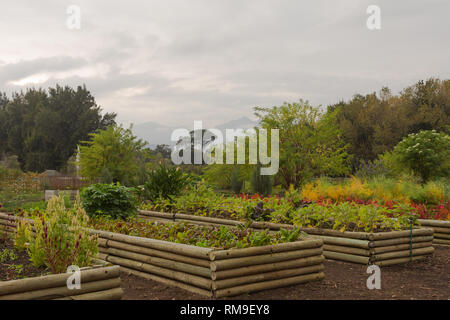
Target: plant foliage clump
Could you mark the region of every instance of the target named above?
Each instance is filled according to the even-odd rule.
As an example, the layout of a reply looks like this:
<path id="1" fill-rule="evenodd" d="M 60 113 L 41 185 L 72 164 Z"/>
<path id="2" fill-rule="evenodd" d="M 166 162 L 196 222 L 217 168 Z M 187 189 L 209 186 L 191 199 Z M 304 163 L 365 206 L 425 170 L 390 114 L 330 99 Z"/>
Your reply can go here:
<path id="1" fill-rule="evenodd" d="M 169 223 L 163 224 L 151 221 L 138 219 L 132 219 L 125 222 L 123 221 L 111 220 L 100 217 L 91 221 L 92 228 L 130 235 L 192 245 L 203 247 L 228 249 L 231 248 L 243 248 L 276 244 L 296 241 L 305 235 L 300 233 L 299 229 L 289 230 L 281 230 L 277 232 L 271 233 L 267 230 L 261 231 L 256 231 L 249 229 L 244 225 L 239 225 L 237 229 L 223 226 L 205 226 L 193 225 L 185 223 Z"/>
<path id="2" fill-rule="evenodd" d="M 172 200 L 173 198 L 179 195 L 184 188 L 189 184 L 189 177 L 184 173 L 177 167 L 167 167 L 162 164 L 159 167 L 149 173 L 149 177 L 148 181 L 144 184 L 145 188 L 145 194 L 149 200 L 154 201 L 159 198 Z"/>
<path id="3" fill-rule="evenodd" d="M 81 192 L 81 197 L 83 206 L 87 213 L 90 217 L 97 216 L 109 216 L 113 218 L 118 218 L 125 219 L 137 214 L 137 200 L 135 194 L 135 189 L 123 186 L 118 183 L 114 184 L 96 184 L 83 188 Z"/>
<path id="4" fill-rule="evenodd" d="M 414 173 L 420 176 L 423 182 L 427 182 L 430 178 L 443 177 L 450 177 L 450 136 L 444 133 L 438 133 L 434 130 L 422 131 L 415 134 L 410 134 L 406 137 L 395 147 L 393 152 L 398 162 L 407 168 L 411 169 Z"/>
<path id="5" fill-rule="evenodd" d="M 267 175 L 261 175 L 261 167 L 260 165 L 256 165 L 252 174 L 251 179 L 252 192 L 255 193 L 261 194 L 265 196 L 270 195 L 272 192 L 272 180 L 271 176 Z"/>
<path id="6" fill-rule="evenodd" d="M 82 208 L 78 199 L 72 209 L 66 209 L 63 197 L 59 196 L 49 200 L 46 210 L 41 212 L 35 212 L 33 219 L 35 234 L 29 221 L 23 220 L 19 222 L 15 234 L 15 244 L 18 249 L 26 249 L 30 257 L 31 262 L 37 267 L 47 266 L 52 273 L 62 273 L 66 272 L 68 266 L 73 265 L 80 267 L 89 266 L 98 253 L 98 243 L 96 235 L 90 235 L 87 228 L 89 225 L 89 219 L 84 209 Z"/>

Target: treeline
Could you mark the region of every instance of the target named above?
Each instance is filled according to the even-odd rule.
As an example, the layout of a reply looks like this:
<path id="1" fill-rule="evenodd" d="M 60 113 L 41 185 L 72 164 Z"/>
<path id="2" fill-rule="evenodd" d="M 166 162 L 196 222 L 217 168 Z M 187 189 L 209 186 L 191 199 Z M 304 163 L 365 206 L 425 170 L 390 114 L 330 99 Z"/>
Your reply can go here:
<path id="1" fill-rule="evenodd" d="M 450 80 L 430 79 L 426 81 L 421 81 L 405 89 L 398 95 L 393 95 L 388 88 L 382 88 L 378 94 L 356 95 L 349 102 L 342 102 L 328 107 L 328 113 L 338 109 L 337 120 L 343 139 L 348 145 L 348 153 L 352 155 L 353 168 L 357 167 L 361 161 L 368 161 L 376 159 L 378 155 L 393 149 L 402 138 L 411 133 L 416 133 L 422 130 L 434 130 L 448 134 L 450 130 Z"/>
<path id="2" fill-rule="evenodd" d="M 372 161 L 382 154 L 393 149 L 408 133 L 416 133 L 422 130 L 434 130 L 448 134 L 450 130 L 450 80 L 429 79 L 425 81 L 421 81 L 405 89 L 396 96 L 387 88 L 382 88 L 380 92 L 364 95 L 355 95 L 351 100 L 328 106 L 327 111 L 323 112 L 303 101 L 272 108 L 256 108 L 255 110 L 263 127 L 280 129 L 280 172 L 274 179 L 274 183 L 286 185 L 300 185 L 312 176 L 318 176 L 324 174 L 335 176 L 346 175 L 355 171 L 362 161 Z M 91 134 L 115 124 L 116 113 L 107 113 L 103 115 L 94 98 L 83 85 L 75 88 L 57 86 L 48 90 L 38 89 L 29 89 L 25 92 L 14 93 L 10 98 L 5 94 L 0 94 L 0 158 L 6 155 L 17 156 L 22 170 L 40 172 L 49 169 L 63 169 L 81 141 L 93 139 Z M 242 179 L 250 179 L 252 168 L 248 168 L 237 173 L 234 166 L 208 166 L 205 176 L 218 183 L 224 180 L 224 185 L 230 185 L 233 177 L 245 175 Z M 146 150 L 143 162 L 163 158 L 170 158 L 170 149 L 164 145 L 159 145 L 156 150 Z"/>
<path id="3" fill-rule="evenodd" d="M 102 115 L 101 109 L 96 103 L 94 98 L 85 86 L 79 86 L 75 89 L 67 86 L 58 86 L 54 88 L 44 89 L 29 89 L 25 92 L 13 93 L 11 99 L 5 94 L 0 94 L 0 156 L 11 155 L 17 156 L 22 170 L 40 172 L 49 169 L 60 170 L 66 166 L 69 158 L 75 153 L 78 142 L 89 139 L 89 134 L 95 132 L 99 129 L 104 129 L 115 123 L 116 113 L 106 113 Z"/>

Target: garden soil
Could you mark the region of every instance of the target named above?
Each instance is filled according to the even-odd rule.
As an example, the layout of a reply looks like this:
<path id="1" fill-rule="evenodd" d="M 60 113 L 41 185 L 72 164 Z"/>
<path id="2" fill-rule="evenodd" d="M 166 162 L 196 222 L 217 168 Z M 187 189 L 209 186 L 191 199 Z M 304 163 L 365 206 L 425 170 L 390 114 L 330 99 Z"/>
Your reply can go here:
<path id="1" fill-rule="evenodd" d="M 229 298 L 227 299 L 256 300 L 345 300 L 399 299 L 403 300 L 418 299 L 437 299 L 446 300 L 450 299 L 450 246 L 436 246 L 435 255 L 424 260 L 406 264 L 386 267 L 381 268 L 381 289 L 368 289 L 366 283 L 370 274 L 366 273 L 367 266 L 343 262 L 326 260 L 324 263 L 325 267 L 325 279 L 321 281 L 252 293 Z M 209 299 L 177 288 L 123 273 L 122 277 L 122 287 L 125 293 L 123 299 L 163 300 Z"/>

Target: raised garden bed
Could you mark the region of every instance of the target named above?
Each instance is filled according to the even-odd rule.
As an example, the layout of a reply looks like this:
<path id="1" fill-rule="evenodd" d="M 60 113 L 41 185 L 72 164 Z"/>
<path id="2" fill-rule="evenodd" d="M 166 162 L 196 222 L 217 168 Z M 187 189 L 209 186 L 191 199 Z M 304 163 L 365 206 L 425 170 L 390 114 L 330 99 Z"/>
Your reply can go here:
<path id="1" fill-rule="evenodd" d="M 360 232 L 344 232 L 333 230 L 313 228 L 300 228 L 300 230 L 305 232 L 309 235 L 323 239 L 324 245 L 324 249 L 323 254 L 325 258 L 363 264 L 375 264 L 382 266 L 404 263 L 411 261 L 422 259 L 429 255 L 433 254 L 434 250 L 432 245 L 433 239 L 433 229 L 427 228 L 414 228 L 413 230 L 395 231 L 374 233 Z M 181 221 L 199 224 L 209 224 L 235 226 L 243 223 L 238 221 L 174 213 L 166 213 L 140 210 L 140 218 L 164 221 Z M 256 229 L 269 229 L 274 231 L 282 229 L 292 229 L 294 226 L 286 224 L 280 224 L 265 222 L 252 222 L 250 227 Z"/>
<path id="2" fill-rule="evenodd" d="M 450 245 L 450 221 L 431 220 L 425 219 L 420 219 L 418 220 L 420 224 L 420 225 L 434 230 L 434 233 L 433 244 L 446 245 Z"/>
<path id="3" fill-rule="evenodd" d="M 230 296 L 267 289 L 281 287 L 323 279 L 323 240 L 315 239 L 240 249 L 230 249 L 224 250 L 198 247 L 189 245 L 126 235 L 98 230 L 93 230 L 99 237 L 99 258 L 121 266 L 123 270 L 135 275 L 182 288 L 189 291 L 206 296 L 215 298 Z"/>
<path id="4" fill-rule="evenodd" d="M 209 297 L 223 297 L 236 295 L 244 293 L 308 282 L 324 278 L 323 268 L 323 241 L 319 239 L 313 239 L 240 249 L 213 249 L 141 237 L 136 237 L 123 234 L 92 229 L 91 232 L 99 236 L 99 259 L 121 266 L 121 269 L 138 276 L 175 286 Z M 22 218 L 0 214 L 0 223 L 7 225 L 11 232 L 15 225 L 14 221 Z"/>
<path id="5" fill-rule="evenodd" d="M 124 293 L 120 287 L 120 271 L 119 266 L 113 266 L 111 267 L 85 268 L 80 271 L 81 285 L 81 289 L 68 289 L 67 284 L 67 279 L 72 274 L 58 274 L 6 281 L 0 281 L 0 300 L 91 300 L 107 300 L 120 299 Z"/>
<path id="6" fill-rule="evenodd" d="M 16 276 L 6 277 L 14 280 L 1 281 L 4 277 L 0 278 L 0 300 L 32 300 L 36 299 L 40 300 L 44 299 L 71 300 L 103 300 L 120 299 L 123 294 L 120 284 L 120 271 L 119 266 L 109 266 L 105 267 L 104 261 L 93 260 L 91 267 L 81 268 L 80 278 L 81 282 L 81 288 L 71 290 L 67 288 L 67 279 L 71 274 L 67 273 L 55 274 L 46 274 L 48 270 L 32 267 L 27 254 L 22 252 L 17 252 L 12 243 L 13 235 L 17 220 L 24 218 L 0 213 L 0 240 L 3 245 L 0 248 L 8 250 L 9 257 L 8 269 L 16 269 L 9 266 L 18 267 L 25 271 Z M 31 276 L 31 278 L 19 279 L 24 276 Z M 22 259 L 14 263 L 20 257 Z"/>

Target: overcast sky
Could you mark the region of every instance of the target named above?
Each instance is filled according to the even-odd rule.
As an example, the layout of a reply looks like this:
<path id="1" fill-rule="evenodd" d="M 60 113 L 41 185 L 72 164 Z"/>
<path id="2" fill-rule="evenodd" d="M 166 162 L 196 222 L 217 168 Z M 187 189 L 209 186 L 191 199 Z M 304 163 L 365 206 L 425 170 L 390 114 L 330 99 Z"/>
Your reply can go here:
<path id="1" fill-rule="evenodd" d="M 168 125 L 187 126 L 197 119 L 213 125 L 244 116 L 252 116 L 253 106 L 272 106 L 302 98 L 316 105 L 326 105 L 349 99 L 356 93 L 372 93 L 387 85 L 396 93 L 404 87 L 430 77 L 450 78 L 450 0 L 400 1 L 361 1 L 237 0 L 79 1 L 49 0 L 29 1 L 15 0 L 3 3 L 0 12 L 0 90 L 9 93 L 31 86 L 47 88 L 56 84 L 76 86 L 84 83 L 105 111 L 118 112 L 118 121 L 138 123 L 153 121 Z M 366 27 L 367 7 L 372 4 L 381 7 L 381 30 L 370 30 Z M 81 29 L 67 28 L 67 7 L 73 4 L 81 8 Z"/>

